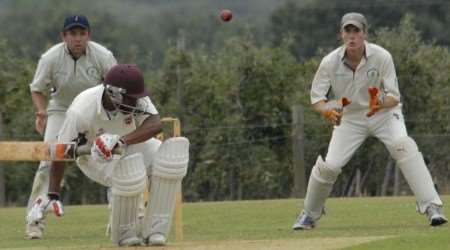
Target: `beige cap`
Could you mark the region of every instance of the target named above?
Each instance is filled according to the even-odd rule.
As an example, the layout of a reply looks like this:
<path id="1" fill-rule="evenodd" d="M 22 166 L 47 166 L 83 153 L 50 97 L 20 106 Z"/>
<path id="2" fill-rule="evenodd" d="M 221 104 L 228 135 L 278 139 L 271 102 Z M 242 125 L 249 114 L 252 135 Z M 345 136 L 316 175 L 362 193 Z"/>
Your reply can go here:
<path id="1" fill-rule="evenodd" d="M 344 15 L 341 20 L 341 29 L 350 24 L 355 26 L 367 33 L 367 21 L 363 14 L 352 12 Z"/>

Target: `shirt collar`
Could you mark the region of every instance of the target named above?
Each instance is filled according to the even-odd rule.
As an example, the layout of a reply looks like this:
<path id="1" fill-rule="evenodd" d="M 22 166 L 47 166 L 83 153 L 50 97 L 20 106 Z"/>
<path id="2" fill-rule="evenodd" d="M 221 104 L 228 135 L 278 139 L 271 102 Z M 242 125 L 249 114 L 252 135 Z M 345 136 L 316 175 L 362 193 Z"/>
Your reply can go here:
<path id="1" fill-rule="evenodd" d="M 97 115 L 103 120 L 110 120 L 110 118 L 103 106 L 102 103 L 102 99 L 105 88 L 103 84 L 99 85 L 99 91 L 97 96 L 96 97 Z"/>
<path id="2" fill-rule="evenodd" d="M 67 45 L 68 44 L 64 42 L 64 49 L 65 53 L 71 56 L 70 51 Z M 84 55 L 87 56 L 91 53 L 90 51 L 89 40 L 86 47 L 86 50 Z"/>
<path id="3" fill-rule="evenodd" d="M 366 41 L 364 41 L 365 50 L 364 52 L 364 56 L 366 59 L 373 53 L 371 49 L 370 48 L 369 43 Z M 339 50 L 338 52 L 339 58 L 342 60 L 340 61 L 344 61 L 345 57 L 346 46 L 344 45 L 342 45 Z"/>

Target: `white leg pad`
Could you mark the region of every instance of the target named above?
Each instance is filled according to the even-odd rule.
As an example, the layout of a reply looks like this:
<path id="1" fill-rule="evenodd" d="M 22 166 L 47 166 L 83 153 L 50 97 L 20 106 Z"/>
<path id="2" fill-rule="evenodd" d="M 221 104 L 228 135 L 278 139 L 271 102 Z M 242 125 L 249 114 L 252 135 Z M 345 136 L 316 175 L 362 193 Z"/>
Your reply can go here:
<path id="1" fill-rule="evenodd" d="M 320 156 L 319 156 L 312 170 L 309 181 L 307 189 L 307 193 L 304 202 L 304 212 L 310 216 L 315 220 L 317 220 L 322 216 L 324 208 L 325 200 L 329 195 L 337 178 L 341 171 L 340 169 L 336 170 L 329 167 L 323 160 Z"/>
<path id="2" fill-rule="evenodd" d="M 181 182 L 187 171 L 189 156 L 189 142 L 187 138 L 181 137 L 175 137 L 164 141 L 160 147 L 155 157 L 152 172 L 151 181 L 150 200 L 145 215 L 143 237 L 151 241 L 153 235 L 163 235 L 166 240 L 170 230 L 175 204 L 176 195 L 181 189 Z M 162 243 L 158 242 L 156 244 L 160 245 Z M 156 243 L 149 242 L 151 245 Z"/>
<path id="3" fill-rule="evenodd" d="M 419 151 L 417 145 L 413 139 L 409 137 L 403 137 L 396 142 L 389 150 L 397 165 L 401 170 L 416 198 L 417 204 L 417 208 L 420 213 L 424 213 L 430 204 L 434 204 L 442 206 L 442 202 L 437 193 L 430 174 L 425 163 L 422 155 Z"/>
<path id="4" fill-rule="evenodd" d="M 112 196 L 111 207 L 112 205 L 111 218 L 111 240 L 118 245 L 128 245 L 139 244 L 140 239 L 138 238 L 137 225 L 137 212 L 139 205 L 141 195 L 146 187 L 147 179 L 146 170 L 142 158 L 142 154 L 137 153 L 125 157 L 120 160 L 120 163 L 115 168 L 112 175 L 112 186 L 111 190 Z"/>

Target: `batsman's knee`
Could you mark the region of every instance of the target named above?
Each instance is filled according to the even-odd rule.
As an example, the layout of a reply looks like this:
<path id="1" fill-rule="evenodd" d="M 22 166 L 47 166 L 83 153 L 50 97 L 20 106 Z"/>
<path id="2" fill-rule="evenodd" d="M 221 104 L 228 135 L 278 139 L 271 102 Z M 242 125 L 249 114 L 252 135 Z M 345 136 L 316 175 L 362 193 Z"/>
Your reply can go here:
<path id="1" fill-rule="evenodd" d="M 146 167 L 146 168 L 148 175 L 150 175 L 152 170 L 152 166 L 154 161 L 155 156 L 158 151 L 158 150 L 162 143 L 160 140 L 153 138 L 142 143 L 131 145 L 127 148 L 127 154 L 140 153 L 142 153 L 143 157 L 143 161 Z"/>
<path id="2" fill-rule="evenodd" d="M 111 189 L 113 195 L 130 196 L 137 195 L 145 190 L 147 183 L 147 179 L 145 173 L 145 166 L 143 165 L 142 154 L 136 153 L 125 157 L 120 160 L 120 165 L 115 167 L 113 172 L 111 181 L 112 183 L 112 191 Z"/>
<path id="3" fill-rule="evenodd" d="M 331 166 L 324 161 L 323 160 L 321 156 L 319 156 L 317 160 L 315 165 L 314 165 L 311 173 L 311 177 L 315 178 L 318 181 L 323 183 L 334 184 L 338 176 L 341 172 L 341 168 L 335 168 Z"/>

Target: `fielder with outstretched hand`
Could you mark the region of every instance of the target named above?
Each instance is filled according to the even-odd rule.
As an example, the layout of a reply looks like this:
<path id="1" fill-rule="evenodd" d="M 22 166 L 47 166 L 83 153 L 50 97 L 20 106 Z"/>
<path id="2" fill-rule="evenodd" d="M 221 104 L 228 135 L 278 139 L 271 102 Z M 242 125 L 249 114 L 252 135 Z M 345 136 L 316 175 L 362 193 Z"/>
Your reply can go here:
<path id="1" fill-rule="evenodd" d="M 180 189 L 181 182 L 187 171 L 189 155 L 189 140 L 184 137 L 173 137 L 162 142 L 152 137 L 161 132 L 162 126 L 158 112 L 153 104 L 145 87 L 142 74 L 136 65 L 120 64 L 111 68 L 102 84 L 84 91 L 77 96 L 67 111 L 67 115 L 58 136 L 58 142 L 77 141 L 79 147 L 90 147 L 90 154 L 77 157 L 77 164 L 84 174 L 94 181 L 111 188 L 111 199 L 110 232 L 112 242 L 120 246 L 132 246 L 144 244 L 153 245 L 166 245 L 175 205 L 176 192 Z M 58 216 L 62 214 L 62 205 L 59 200 L 60 186 L 64 171 L 62 167 L 52 165 L 49 194 L 36 199 L 28 217 L 28 224 L 40 223 L 48 212 L 54 210 Z M 143 219 L 140 214 L 142 207 L 142 197 L 149 180 L 151 184 L 149 205 L 145 209 Z"/>
<path id="2" fill-rule="evenodd" d="M 368 28 L 365 17 L 359 13 L 349 13 L 342 16 L 340 33 L 343 45 L 324 57 L 314 78 L 311 90 L 311 101 L 313 108 L 335 125 L 333 131 L 327 154 L 324 161 L 320 155 L 311 171 L 303 209 L 293 226 L 293 230 L 313 229 L 324 212 L 324 205 L 341 170 L 348 162 L 356 151 L 369 136 L 373 136 L 381 140 L 402 172 L 416 198 L 418 212 L 426 214 L 432 227 L 448 222 L 442 212 L 442 202 L 434 187 L 432 179 L 423 158 L 414 140 L 408 136 L 401 109 L 400 96 L 394 64 L 391 54 L 383 48 L 377 45 L 366 41 Z M 329 93 L 333 94 L 335 99 L 348 98 L 352 102 L 341 110 L 344 105 L 328 105 L 334 102 L 329 100 Z"/>

